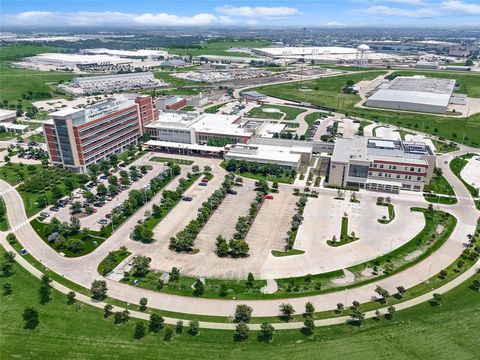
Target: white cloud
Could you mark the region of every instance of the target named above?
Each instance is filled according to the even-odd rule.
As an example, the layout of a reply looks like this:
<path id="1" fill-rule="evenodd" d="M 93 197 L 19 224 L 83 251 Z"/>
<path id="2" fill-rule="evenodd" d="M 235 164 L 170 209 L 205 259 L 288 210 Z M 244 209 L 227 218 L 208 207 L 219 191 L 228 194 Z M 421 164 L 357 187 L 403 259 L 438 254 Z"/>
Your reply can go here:
<path id="1" fill-rule="evenodd" d="M 480 5 L 473 4 L 462 2 L 464 1 L 446 1 L 441 4 L 442 8 L 446 10 L 461 13 L 468 15 L 480 15 Z"/>
<path id="2" fill-rule="evenodd" d="M 325 26 L 332 27 L 343 27 L 347 26 L 347 24 L 342 22 L 335 21 L 331 21 L 326 23 L 325 22 Z"/>
<path id="3" fill-rule="evenodd" d="M 76 26 L 80 27 L 95 26 L 136 26 L 140 25 L 151 26 L 203 26 L 231 25 L 236 22 L 227 16 L 218 16 L 207 13 L 202 13 L 191 16 L 181 16 L 165 13 L 151 14 L 153 13 L 136 14 L 113 12 L 87 12 L 87 11 L 68 13 L 62 13 L 35 11 L 31 11 L 13 15 L 5 15 L 1 18 L 3 25 L 18 26 L 40 26 L 44 27 L 55 26 Z"/>
<path id="4" fill-rule="evenodd" d="M 227 15 L 236 17 L 237 16 L 241 17 L 256 18 L 270 19 L 279 18 L 285 18 L 293 15 L 298 14 L 298 9 L 289 7 L 252 7 L 246 6 L 238 7 L 230 5 L 224 5 L 226 6 L 217 7 L 216 10 L 221 13 Z"/>
<path id="5" fill-rule="evenodd" d="M 395 8 L 381 5 L 383 6 L 372 6 L 365 10 L 368 13 L 378 15 L 384 15 L 405 17 L 418 18 L 428 18 L 437 16 L 441 15 L 437 11 L 423 8 L 412 10 L 400 8 Z"/>

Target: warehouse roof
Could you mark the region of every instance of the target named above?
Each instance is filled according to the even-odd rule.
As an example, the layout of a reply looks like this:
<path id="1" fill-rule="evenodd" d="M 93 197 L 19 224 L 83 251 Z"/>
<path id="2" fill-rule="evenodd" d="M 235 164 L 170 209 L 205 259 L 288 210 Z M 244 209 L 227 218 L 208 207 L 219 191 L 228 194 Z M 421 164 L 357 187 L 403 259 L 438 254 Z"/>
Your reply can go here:
<path id="1" fill-rule="evenodd" d="M 369 101 L 382 101 L 404 103 L 412 103 L 426 105 L 448 106 L 450 100 L 451 94 L 444 94 L 428 92 L 414 91 L 395 90 L 387 89 L 381 89 L 368 98 Z"/>

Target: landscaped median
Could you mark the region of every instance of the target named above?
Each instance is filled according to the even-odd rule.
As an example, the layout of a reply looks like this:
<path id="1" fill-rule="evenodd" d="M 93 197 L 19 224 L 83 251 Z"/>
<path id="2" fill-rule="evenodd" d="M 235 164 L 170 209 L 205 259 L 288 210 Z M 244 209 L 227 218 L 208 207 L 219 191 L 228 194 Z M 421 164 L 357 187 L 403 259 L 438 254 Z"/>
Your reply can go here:
<path id="1" fill-rule="evenodd" d="M 295 180 L 296 172 L 293 170 L 287 170 L 276 164 L 262 164 L 255 162 L 241 161 L 230 159 L 232 160 L 225 161 L 220 164 L 221 167 L 228 171 L 244 177 L 256 180 L 264 180 L 272 182 L 292 184 Z"/>
<path id="2" fill-rule="evenodd" d="M 386 206 L 388 209 L 388 218 L 384 215 L 381 219 L 377 219 L 378 222 L 382 224 L 387 224 L 391 222 L 395 217 L 395 210 L 390 198 L 388 196 L 387 198 L 379 197 L 377 200 L 376 204 L 379 206 Z"/>
<path id="3" fill-rule="evenodd" d="M 441 169 L 435 167 L 434 175 L 429 184 L 424 186 L 424 197 L 427 201 L 432 203 L 451 204 L 457 204 L 457 199 L 454 190 L 445 178 L 442 173 Z"/>

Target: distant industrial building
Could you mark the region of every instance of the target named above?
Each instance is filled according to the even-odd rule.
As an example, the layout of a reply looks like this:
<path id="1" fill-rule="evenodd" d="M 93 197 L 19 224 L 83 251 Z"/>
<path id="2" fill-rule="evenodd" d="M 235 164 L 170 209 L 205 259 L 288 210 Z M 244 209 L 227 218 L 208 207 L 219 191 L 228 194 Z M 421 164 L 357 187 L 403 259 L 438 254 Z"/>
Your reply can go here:
<path id="1" fill-rule="evenodd" d="M 113 92 L 145 89 L 169 86 L 162 80 L 155 78 L 153 73 L 149 72 L 136 72 L 134 73 L 130 73 L 111 75 L 89 76 L 76 78 L 69 84 L 62 84 L 58 86 L 60 88 L 71 94 L 78 95 L 98 93 Z"/>
<path id="2" fill-rule="evenodd" d="M 51 53 L 45 53 L 30 57 L 26 60 L 32 64 L 54 66 L 60 68 L 69 68 L 73 69 L 77 67 L 86 67 L 109 66 L 113 65 L 117 66 L 122 65 L 130 65 L 134 60 L 107 55 L 93 55 L 73 54 Z"/>
<path id="3" fill-rule="evenodd" d="M 152 50 L 148 49 L 132 50 L 133 51 L 127 50 L 119 50 L 100 48 L 95 49 L 87 49 L 83 50 L 83 54 L 93 54 L 100 55 L 98 54 L 117 56 L 122 58 L 139 59 L 158 60 L 158 59 L 162 60 L 168 57 L 168 52 L 163 50 Z"/>
<path id="4" fill-rule="evenodd" d="M 422 142 L 410 142 L 398 140 L 389 140 L 374 138 L 355 137 L 350 139 L 337 138 L 329 166 L 328 185 L 334 187 L 350 187 L 397 193 L 401 190 L 422 191 L 425 184 L 429 183 L 432 177 L 435 166 L 435 154 L 429 146 Z"/>
<path id="5" fill-rule="evenodd" d="M 170 60 L 163 61 L 160 65 L 160 66 L 165 67 L 174 67 L 174 68 L 178 67 L 182 67 L 186 65 L 185 61 L 184 61 L 180 59 L 168 59 Z"/>
<path id="6" fill-rule="evenodd" d="M 65 108 L 51 114 L 52 119 L 43 123 L 44 132 L 46 139 L 49 156 L 53 165 L 65 167 L 77 172 L 85 172 L 88 165 L 98 162 L 107 158 L 112 154 L 124 152 L 128 147 L 137 143 L 138 139 L 143 133 L 144 127 L 158 117 L 158 111 L 154 108 L 151 96 L 137 96 L 133 99 L 126 96 L 119 96 L 115 98 L 110 98 L 84 109 Z"/>
<path id="7" fill-rule="evenodd" d="M 247 100 L 256 101 L 263 101 L 266 99 L 266 95 L 260 93 L 256 91 L 244 91 L 246 92 L 242 92 L 240 95 Z"/>
<path id="8" fill-rule="evenodd" d="M 403 77 L 399 76 L 387 83 L 381 85 L 375 93 L 367 99 L 365 106 L 372 107 L 399 110 L 434 113 L 442 114 L 446 113 L 455 87 L 455 80 L 436 78 L 428 78 L 423 76 Z"/>
<path id="9" fill-rule="evenodd" d="M 313 61 L 317 63 L 379 63 L 393 61 L 402 61 L 402 57 L 392 54 L 378 53 L 371 51 L 367 45 L 363 44 L 356 48 L 338 47 L 275 47 L 259 48 L 251 49 L 254 53 L 276 59 L 292 59 L 308 61 Z"/>
<path id="10" fill-rule="evenodd" d="M 419 61 L 415 64 L 415 68 L 424 69 L 438 69 L 439 67 L 439 63 L 435 61 Z"/>

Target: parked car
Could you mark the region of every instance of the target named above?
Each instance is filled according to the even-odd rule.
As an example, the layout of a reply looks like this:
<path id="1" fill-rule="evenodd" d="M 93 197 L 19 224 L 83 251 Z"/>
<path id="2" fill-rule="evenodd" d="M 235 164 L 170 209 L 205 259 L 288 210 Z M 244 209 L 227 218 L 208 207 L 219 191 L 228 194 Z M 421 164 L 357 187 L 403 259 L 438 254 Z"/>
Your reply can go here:
<path id="1" fill-rule="evenodd" d="M 237 195 L 237 191 L 232 189 L 230 189 L 229 191 L 228 189 L 228 194 Z"/>
<path id="2" fill-rule="evenodd" d="M 109 213 L 108 213 L 104 216 L 108 219 L 112 218 L 111 217 L 111 214 Z"/>
<path id="3" fill-rule="evenodd" d="M 274 199 L 273 198 L 273 195 L 267 195 L 263 198 L 270 200 Z"/>
<path id="4" fill-rule="evenodd" d="M 108 224 L 108 220 L 106 219 L 100 219 L 98 222 L 99 224 L 104 225 Z"/>
<path id="5" fill-rule="evenodd" d="M 192 197 L 186 196 L 182 197 L 182 200 L 185 201 L 192 201 L 193 200 Z"/>
<path id="6" fill-rule="evenodd" d="M 207 182 L 210 180 L 207 178 L 202 178 L 201 182 Z"/>
<path id="7" fill-rule="evenodd" d="M 40 212 L 40 216 L 43 217 L 48 217 L 51 215 L 47 212 Z"/>
<path id="8" fill-rule="evenodd" d="M 58 212 L 59 211 L 59 207 L 55 206 L 53 206 L 48 209 L 51 211 Z"/>
<path id="9" fill-rule="evenodd" d="M 202 186 L 206 186 L 209 184 L 206 182 L 201 182 L 197 185 Z"/>

